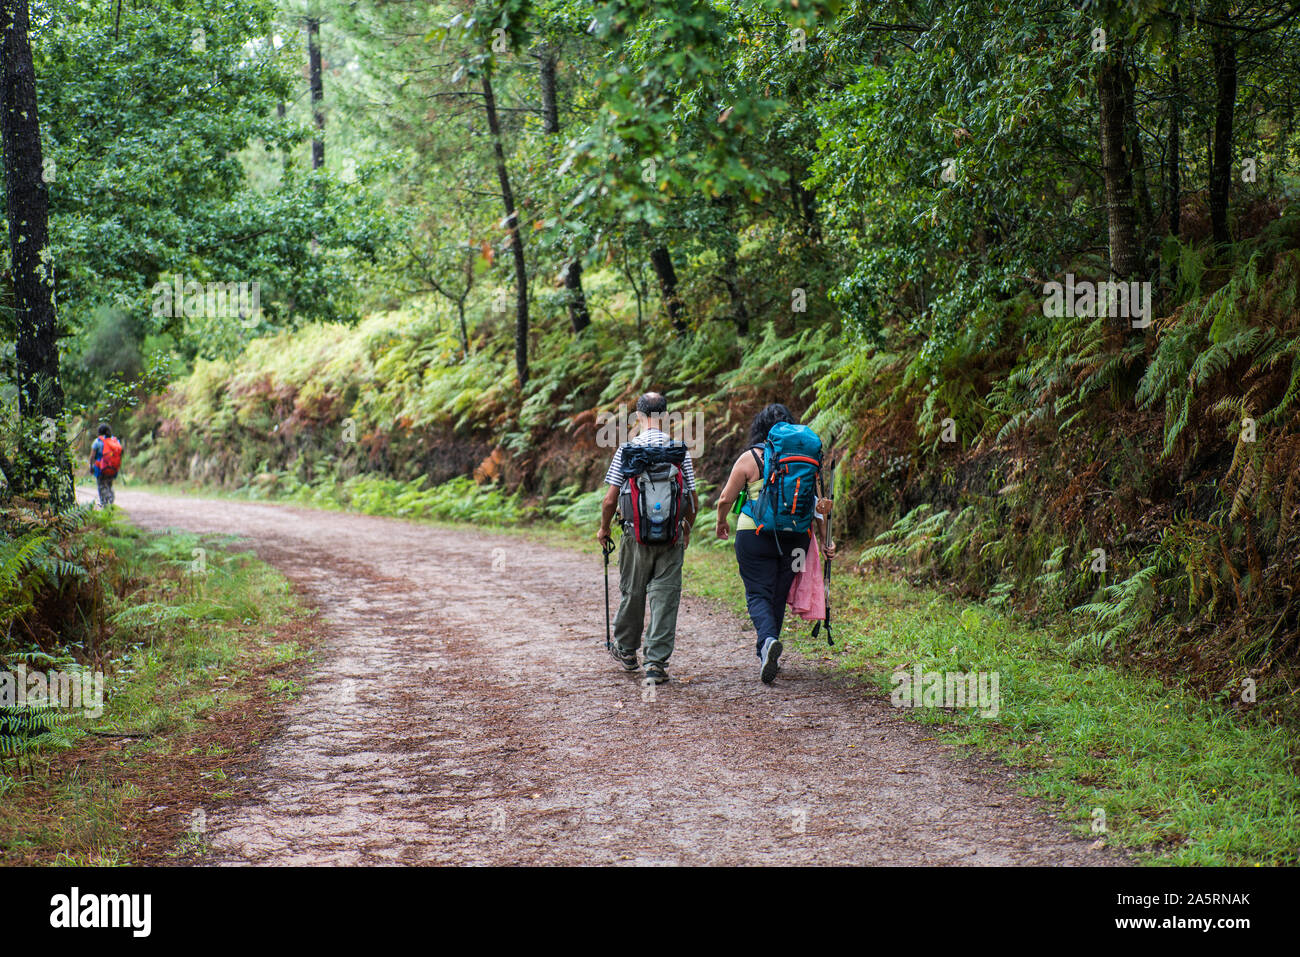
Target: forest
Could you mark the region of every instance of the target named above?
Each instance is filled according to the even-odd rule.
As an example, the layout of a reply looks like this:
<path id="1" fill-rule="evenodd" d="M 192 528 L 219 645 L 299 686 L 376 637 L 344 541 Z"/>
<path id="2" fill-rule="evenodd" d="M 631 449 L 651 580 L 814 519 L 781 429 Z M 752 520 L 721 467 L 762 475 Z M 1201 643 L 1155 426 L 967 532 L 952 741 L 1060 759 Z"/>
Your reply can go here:
<path id="1" fill-rule="evenodd" d="M 1300 705 L 1300 3 L 1290 0 L 979 0 L 972 2 L 805 0 L 3 0 L 2 118 L 9 253 L 0 266 L 4 406 L 0 527 L 0 658 L 32 664 L 101 662 L 161 620 L 134 607 L 122 527 L 75 499 L 98 422 L 111 422 L 125 449 L 122 483 L 473 525 L 595 529 L 610 452 L 599 431 L 652 389 L 703 426 L 695 468 L 710 507 L 759 408 L 782 401 L 823 437 L 833 468 L 841 582 L 889 578 L 979 604 L 1055 636 L 1052 652 L 1077 669 L 1102 664 L 1185 690 L 1234 722 L 1283 736 L 1293 773 Z M 44 718 L 0 715 L 0 743 L 21 751 L 17 732 Z"/>

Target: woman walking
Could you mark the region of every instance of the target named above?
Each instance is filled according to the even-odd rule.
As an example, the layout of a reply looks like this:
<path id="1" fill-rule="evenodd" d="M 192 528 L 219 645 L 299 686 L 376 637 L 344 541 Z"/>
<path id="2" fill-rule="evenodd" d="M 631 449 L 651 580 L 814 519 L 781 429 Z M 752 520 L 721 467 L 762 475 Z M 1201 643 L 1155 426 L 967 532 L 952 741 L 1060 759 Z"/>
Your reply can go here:
<path id="1" fill-rule="evenodd" d="M 810 544 L 810 532 L 779 531 L 756 524 L 752 506 L 739 514 L 734 544 L 740 575 L 744 584 L 748 609 L 757 634 L 756 650 L 760 661 L 760 678 L 765 683 L 771 683 L 776 676 L 783 647 L 780 638 L 787 597 Z M 776 423 L 798 424 L 784 404 L 772 403 L 758 413 L 752 422 L 747 448 L 736 461 L 718 500 L 716 534 L 721 539 L 729 538 L 728 512 L 743 492 L 748 502 L 757 503 L 762 492 L 765 445 Z M 815 513 L 814 526 L 824 557 L 834 557 L 834 546 L 826 541 L 824 519 Z M 806 493 L 815 501 L 815 489 L 807 489 Z M 797 485 L 791 512 L 800 494 Z"/>

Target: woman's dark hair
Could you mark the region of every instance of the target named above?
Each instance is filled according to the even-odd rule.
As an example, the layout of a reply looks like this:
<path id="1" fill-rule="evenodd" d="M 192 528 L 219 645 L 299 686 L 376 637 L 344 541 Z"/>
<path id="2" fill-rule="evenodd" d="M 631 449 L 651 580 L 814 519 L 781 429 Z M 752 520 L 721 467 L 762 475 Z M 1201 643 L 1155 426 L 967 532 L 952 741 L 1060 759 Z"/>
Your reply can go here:
<path id="1" fill-rule="evenodd" d="M 751 447 L 764 445 L 771 427 L 779 422 L 797 424 L 797 421 L 787 407 L 779 403 L 772 403 L 767 406 L 756 415 L 752 423 L 749 435 L 749 443 Z"/>
<path id="2" fill-rule="evenodd" d="M 111 427 L 106 423 L 101 423 L 98 427 L 98 436 L 111 436 Z"/>

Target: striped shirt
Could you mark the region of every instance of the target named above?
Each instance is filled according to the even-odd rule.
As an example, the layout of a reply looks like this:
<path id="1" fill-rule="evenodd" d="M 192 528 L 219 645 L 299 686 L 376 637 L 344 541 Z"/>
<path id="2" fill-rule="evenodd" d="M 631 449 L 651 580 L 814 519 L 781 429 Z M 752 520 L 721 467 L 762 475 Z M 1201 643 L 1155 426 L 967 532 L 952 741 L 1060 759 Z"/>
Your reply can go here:
<path id="1" fill-rule="evenodd" d="M 615 452 L 605 477 L 605 484 L 621 487 L 625 478 L 622 463 L 623 446 L 620 446 Z M 660 430 L 649 428 L 629 441 L 639 445 L 666 445 L 673 442 L 670 436 Z M 688 451 L 682 469 L 686 490 L 695 491 L 695 483 L 692 460 Z"/>

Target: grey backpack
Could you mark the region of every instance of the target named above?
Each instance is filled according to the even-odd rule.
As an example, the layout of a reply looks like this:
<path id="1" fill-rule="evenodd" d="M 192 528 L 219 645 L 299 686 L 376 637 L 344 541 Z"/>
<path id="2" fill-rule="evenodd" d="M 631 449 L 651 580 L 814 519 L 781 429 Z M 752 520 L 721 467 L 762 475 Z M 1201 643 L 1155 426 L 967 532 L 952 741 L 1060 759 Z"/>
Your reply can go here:
<path id="1" fill-rule="evenodd" d="M 630 443 L 622 446 L 622 464 L 624 479 L 619 498 L 619 513 L 626 532 L 632 534 L 638 543 L 649 545 L 671 545 L 678 541 L 687 495 L 683 469 L 687 449 L 684 444 L 641 445 Z"/>

